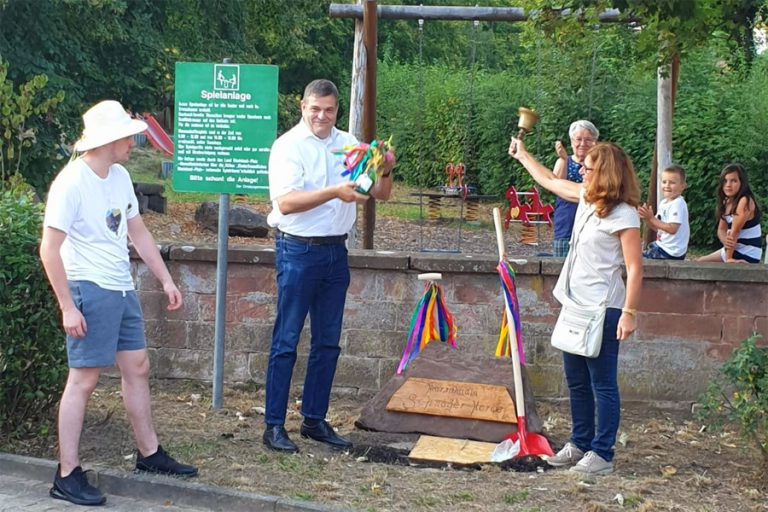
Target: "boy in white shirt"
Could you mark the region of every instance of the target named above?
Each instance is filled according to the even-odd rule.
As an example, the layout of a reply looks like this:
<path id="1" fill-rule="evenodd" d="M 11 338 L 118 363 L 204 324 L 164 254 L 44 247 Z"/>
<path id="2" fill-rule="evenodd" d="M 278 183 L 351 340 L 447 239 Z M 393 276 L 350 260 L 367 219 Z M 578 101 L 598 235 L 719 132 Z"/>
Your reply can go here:
<path id="1" fill-rule="evenodd" d="M 643 254 L 643 258 L 655 259 L 685 260 L 690 234 L 687 205 L 682 194 L 686 187 L 685 171 L 680 165 L 672 165 L 663 170 L 661 182 L 663 198 L 659 206 L 659 212 L 655 217 L 652 209 L 649 205 L 644 204 L 638 208 L 639 215 L 649 226 L 657 232 L 657 239 L 648 246 Z"/>

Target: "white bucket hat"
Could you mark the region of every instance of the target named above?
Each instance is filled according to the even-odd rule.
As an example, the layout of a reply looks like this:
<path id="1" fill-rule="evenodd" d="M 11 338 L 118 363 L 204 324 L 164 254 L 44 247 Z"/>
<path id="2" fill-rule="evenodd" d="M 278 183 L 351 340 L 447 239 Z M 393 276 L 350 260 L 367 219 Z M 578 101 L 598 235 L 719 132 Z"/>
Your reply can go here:
<path id="1" fill-rule="evenodd" d="M 106 100 L 95 105 L 83 114 L 84 129 L 81 138 L 76 142 L 74 147 L 75 151 L 82 152 L 103 146 L 120 139 L 146 131 L 148 126 L 144 121 L 132 119 L 119 102 L 112 100 Z"/>

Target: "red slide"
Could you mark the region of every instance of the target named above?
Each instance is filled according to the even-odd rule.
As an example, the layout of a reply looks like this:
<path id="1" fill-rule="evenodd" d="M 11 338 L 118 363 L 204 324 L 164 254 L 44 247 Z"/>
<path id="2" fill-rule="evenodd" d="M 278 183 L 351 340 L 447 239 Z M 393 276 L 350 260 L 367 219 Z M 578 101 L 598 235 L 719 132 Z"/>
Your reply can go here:
<path id="1" fill-rule="evenodd" d="M 144 113 L 143 120 L 147 123 L 148 127 L 145 133 L 149 141 L 154 148 L 172 157 L 174 152 L 174 142 L 152 115 L 148 113 Z"/>

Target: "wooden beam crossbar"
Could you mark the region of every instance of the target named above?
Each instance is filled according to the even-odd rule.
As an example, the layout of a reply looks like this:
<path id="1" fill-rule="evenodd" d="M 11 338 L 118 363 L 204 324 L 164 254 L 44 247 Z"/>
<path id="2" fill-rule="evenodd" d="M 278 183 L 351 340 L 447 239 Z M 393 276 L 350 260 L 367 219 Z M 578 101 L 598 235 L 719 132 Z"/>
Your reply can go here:
<path id="1" fill-rule="evenodd" d="M 461 21 L 496 21 L 521 22 L 538 17 L 542 11 L 534 10 L 527 13 L 523 8 L 511 7 L 507 8 L 487 7 L 429 6 L 377 5 L 377 14 L 379 19 L 399 19 Z M 363 19 L 364 6 L 359 4 L 334 4 L 329 5 L 329 14 L 331 18 L 348 18 Z M 639 19 L 631 15 L 622 14 L 618 9 L 609 9 L 599 14 L 598 21 L 605 23 L 626 23 L 639 22 Z M 569 17 L 574 15 L 574 11 L 570 9 L 560 10 L 560 16 Z"/>

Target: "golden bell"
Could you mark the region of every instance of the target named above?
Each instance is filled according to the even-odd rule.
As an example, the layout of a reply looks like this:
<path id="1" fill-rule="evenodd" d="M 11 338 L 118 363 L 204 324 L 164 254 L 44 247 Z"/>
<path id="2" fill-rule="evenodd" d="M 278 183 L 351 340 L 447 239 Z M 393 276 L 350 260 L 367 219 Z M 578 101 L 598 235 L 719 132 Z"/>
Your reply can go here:
<path id="1" fill-rule="evenodd" d="M 534 127 L 541 117 L 534 111 L 524 107 L 519 107 L 518 111 L 519 119 L 518 126 L 519 130 L 516 138 L 522 139 L 526 133 L 532 131 Z"/>

